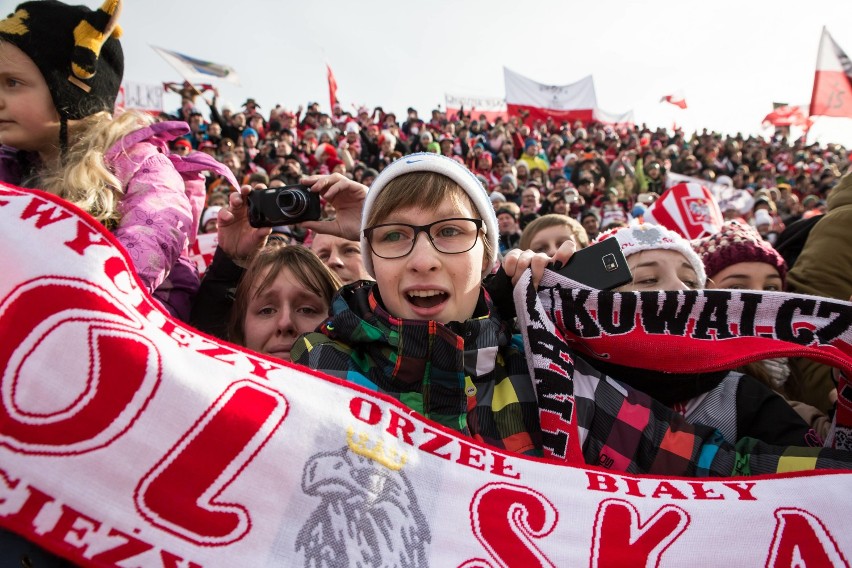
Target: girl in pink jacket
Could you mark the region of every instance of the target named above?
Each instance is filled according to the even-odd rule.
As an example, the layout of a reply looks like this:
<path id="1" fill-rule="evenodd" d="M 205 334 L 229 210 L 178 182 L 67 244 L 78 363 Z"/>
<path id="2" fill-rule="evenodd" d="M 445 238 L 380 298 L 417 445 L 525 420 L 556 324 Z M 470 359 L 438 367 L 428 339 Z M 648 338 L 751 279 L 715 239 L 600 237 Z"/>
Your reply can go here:
<path id="1" fill-rule="evenodd" d="M 188 126 L 182 122 L 156 123 L 147 114 L 131 111 L 112 117 L 123 74 L 123 52 L 118 38 L 122 33 L 117 21 L 121 0 L 107 0 L 97 11 L 52 0 L 22 3 L 0 26 L 0 181 L 45 190 L 72 202 L 109 228 L 125 247 L 145 288 L 174 316 L 187 320 L 191 301 L 199 285 L 198 273 L 188 257 L 188 248 L 196 235 L 205 189 L 199 173 L 204 170 L 228 171 L 204 153 L 197 153 L 183 159 L 169 154 L 168 141 L 188 133 Z"/>

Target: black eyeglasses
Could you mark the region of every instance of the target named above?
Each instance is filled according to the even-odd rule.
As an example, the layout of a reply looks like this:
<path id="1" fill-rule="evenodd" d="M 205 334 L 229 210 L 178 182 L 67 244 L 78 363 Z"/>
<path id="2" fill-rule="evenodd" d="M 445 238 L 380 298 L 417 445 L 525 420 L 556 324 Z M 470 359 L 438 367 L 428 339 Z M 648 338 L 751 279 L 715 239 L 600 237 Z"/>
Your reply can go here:
<path id="1" fill-rule="evenodd" d="M 447 254 L 458 254 L 466 252 L 473 248 L 481 231 L 485 233 L 482 219 L 460 218 L 450 218 L 437 221 L 427 225 L 417 226 L 399 223 L 377 225 L 364 229 L 364 234 L 373 253 L 383 259 L 393 259 L 407 256 L 413 250 L 418 234 L 422 232 L 427 234 L 430 242 L 437 251 Z"/>

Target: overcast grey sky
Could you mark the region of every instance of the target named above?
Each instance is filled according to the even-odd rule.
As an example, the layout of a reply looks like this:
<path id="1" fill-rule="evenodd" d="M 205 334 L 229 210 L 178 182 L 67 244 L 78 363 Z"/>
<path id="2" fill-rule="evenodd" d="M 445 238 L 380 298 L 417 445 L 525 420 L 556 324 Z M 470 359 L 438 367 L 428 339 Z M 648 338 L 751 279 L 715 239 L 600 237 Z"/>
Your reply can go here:
<path id="1" fill-rule="evenodd" d="M 236 68 L 243 86 L 219 85 L 223 98 L 239 107 L 247 97 L 255 97 L 265 110 L 279 103 L 291 109 L 315 99 L 328 109 L 325 61 L 331 65 L 339 86 L 338 96 L 344 105 L 379 105 L 400 115 L 411 105 L 424 114 L 443 102 L 445 93 L 503 97 L 503 65 L 544 84 L 568 84 L 592 73 L 600 107 L 615 114 L 633 109 L 637 121 L 662 126 L 707 127 L 727 132 L 761 133 L 760 120 L 771 110 L 773 101 L 804 105 L 810 101 L 820 31 L 825 24 L 843 50 L 852 55 L 852 0 L 771 1 L 765 0 L 720 0 L 701 2 L 680 0 L 512 1 L 431 0 L 427 2 L 314 0 L 127 0 L 122 16 L 128 80 L 145 83 L 180 80 L 176 72 L 148 46 L 155 45 Z M 811 136 L 852 146 L 852 119 L 818 119 Z M 682 90 L 690 107 L 686 111 L 659 102 L 661 95 Z M 179 106 L 177 97 L 166 98 L 167 109 Z M 97 0 L 77 0 L 96 7 Z"/>

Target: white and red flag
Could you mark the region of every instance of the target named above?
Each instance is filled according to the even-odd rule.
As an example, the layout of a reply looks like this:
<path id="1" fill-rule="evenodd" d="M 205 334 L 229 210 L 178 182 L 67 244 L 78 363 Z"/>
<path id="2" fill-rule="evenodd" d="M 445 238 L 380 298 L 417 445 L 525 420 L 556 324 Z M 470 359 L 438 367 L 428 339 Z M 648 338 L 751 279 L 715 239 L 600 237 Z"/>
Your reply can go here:
<path id="1" fill-rule="evenodd" d="M 593 120 L 597 102 L 593 77 L 589 75 L 578 81 L 567 85 L 544 85 L 504 67 L 507 112 L 513 116 L 528 112 L 530 119 L 544 120 L 550 116 L 555 120 L 581 120 L 588 123 Z"/>
<path id="2" fill-rule="evenodd" d="M 764 117 L 762 121 L 764 125 L 771 125 L 777 127 L 786 127 L 793 126 L 807 128 L 811 125 L 808 116 L 808 109 L 806 105 L 779 105 L 771 112 Z"/>
<path id="3" fill-rule="evenodd" d="M 505 120 L 508 118 L 506 100 L 500 97 L 474 96 L 445 93 L 445 105 L 447 117 L 458 116 L 463 111 L 476 119 L 484 115 L 488 121 L 492 123 L 499 117 Z"/>
<path id="4" fill-rule="evenodd" d="M 333 73 L 330 67 L 330 65 L 326 64 L 327 70 L 327 76 L 329 89 L 330 105 L 330 109 L 334 110 L 335 104 L 339 103 L 337 96 L 337 83 Z"/>
<path id="5" fill-rule="evenodd" d="M 676 93 L 674 94 L 666 95 L 661 98 L 659 102 L 666 102 L 683 109 L 687 109 L 687 103 L 683 94 L 681 93 Z"/>
<path id="6" fill-rule="evenodd" d="M 612 113 L 599 109 L 595 109 L 593 113 L 594 120 L 601 123 L 618 126 L 632 127 L 635 123 L 634 113 L 632 110 L 622 113 Z"/>
<path id="7" fill-rule="evenodd" d="M 818 54 L 812 97 L 810 105 L 809 115 L 852 118 L 852 62 L 824 27 L 822 33 Z"/>
<path id="8" fill-rule="evenodd" d="M 644 216 L 645 223 L 662 225 L 669 229 L 677 232 L 684 237 L 691 240 L 715 234 L 721 227 L 723 220 L 720 208 L 711 191 L 701 184 L 695 183 L 679 183 L 666 190 L 659 199 L 649 207 Z"/>
<path id="9" fill-rule="evenodd" d="M 193 243 L 191 243 L 189 251 L 191 261 L 195 263 L 200 277 L 204 275 L 207 269 L 211 263 L 218 244 L 218 233 L 203 233 L 198 235 Z"/>

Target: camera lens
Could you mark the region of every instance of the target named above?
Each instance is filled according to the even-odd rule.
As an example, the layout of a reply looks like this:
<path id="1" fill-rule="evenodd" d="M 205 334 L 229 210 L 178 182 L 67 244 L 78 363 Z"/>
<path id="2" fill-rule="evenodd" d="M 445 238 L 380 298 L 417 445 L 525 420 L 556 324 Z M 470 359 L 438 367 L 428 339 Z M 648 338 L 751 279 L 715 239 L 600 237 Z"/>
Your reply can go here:
<path id="1" fill-rule="evenodd" d="M 296 190 L 287 190 L 281 192 L 277 197 L 277 203 L 281 213 L 287 217 L 293 218 L 302 215 L 308 206 L 308 202 L 307 198 L 303 192 Z"/>

